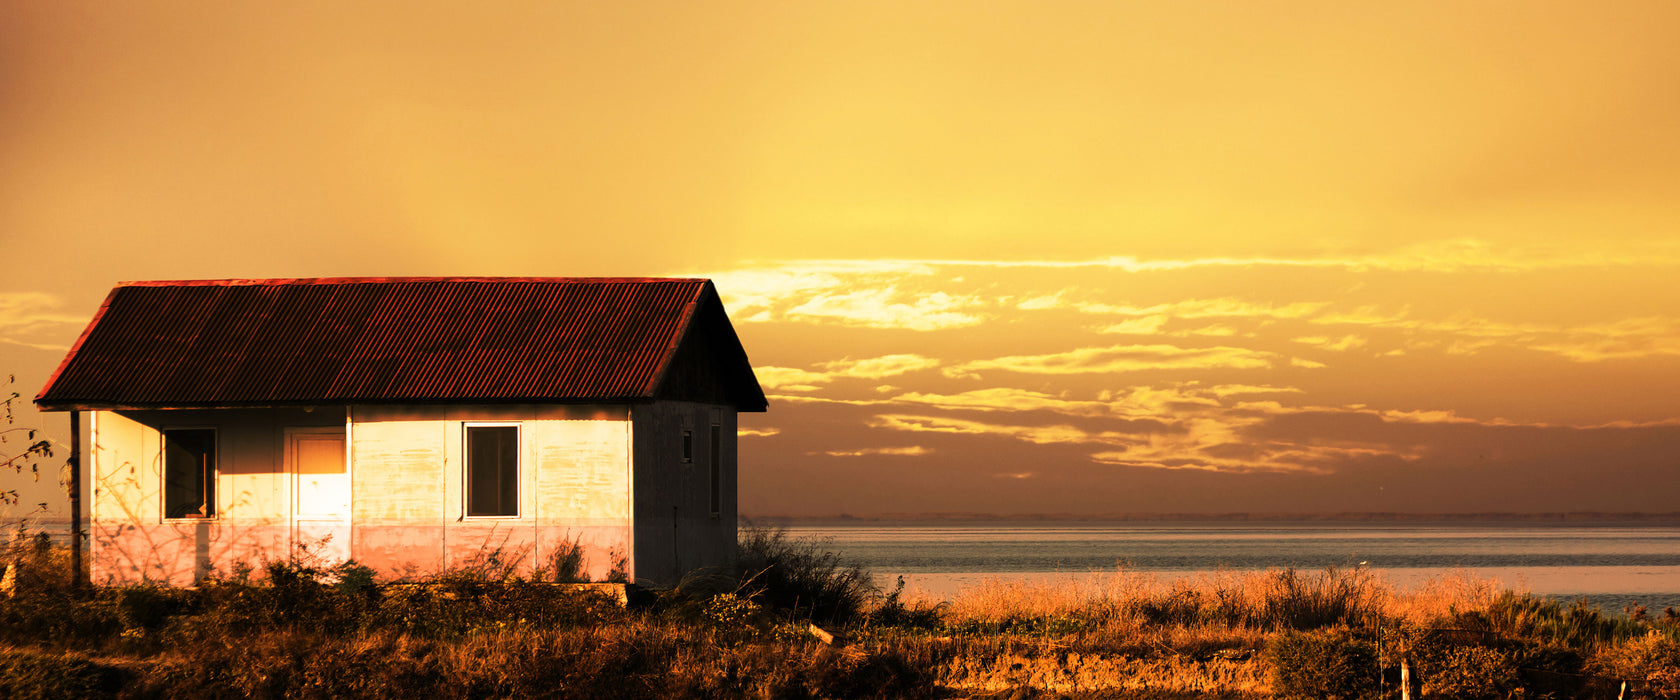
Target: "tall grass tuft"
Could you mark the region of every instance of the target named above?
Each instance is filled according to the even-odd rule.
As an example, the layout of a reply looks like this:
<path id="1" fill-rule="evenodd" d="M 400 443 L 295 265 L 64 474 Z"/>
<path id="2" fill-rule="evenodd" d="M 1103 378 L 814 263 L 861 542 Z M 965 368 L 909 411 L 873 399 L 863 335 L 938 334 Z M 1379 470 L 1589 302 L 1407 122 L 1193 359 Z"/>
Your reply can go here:
<path id="1" fill-rule="evenodd" d="M 818 540 L 790 538 L 784 529 L 749 526 L 740 531 L 737 553 L 737 571 L 742 591 L 766 604 L 822 624 L 844 624 L 861 618 L 870 602 L 878 592 L 868 573 L 857 565 L 848 563 Z"/>
<path id="2" fill-rule="evenodd" d="M 1376 610 L 1378 595 L 1373 576 L 1366 570 L 1344 570 L 1331 567 L 1315 576 L 1305 577 L 1290 568 L 1271 574 L 1268 580 L 1269 588 L 1258 611 L 1260 621 L 1280 629 L 1308 630 L 1340 624 L 1348 625 L 1360 622 Z"/>
<path id="3" fill-rule="evenodd" d="M 1468 611 L 1457 616 L 1457 622 L 1462 625 L 1488 629 L 1507 636 L 1532 639 L 1549 644 L 1585 649 L 1620 643 L 1645 634 L 1652 627 L 1630 618 L 1606 615 L 1597 607 L 1579 599 L 1569 606 L 1559 602 L 1506 591 L 1495 598 L 1482 611 Z"/>

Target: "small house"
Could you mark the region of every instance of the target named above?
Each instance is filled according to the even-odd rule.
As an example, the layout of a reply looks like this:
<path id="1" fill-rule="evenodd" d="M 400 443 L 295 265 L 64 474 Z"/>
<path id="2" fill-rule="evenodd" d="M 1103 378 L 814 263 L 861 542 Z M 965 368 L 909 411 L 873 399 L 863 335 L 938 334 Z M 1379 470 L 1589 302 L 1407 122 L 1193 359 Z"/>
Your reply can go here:
<path id="1" fill-rule="evenodd" d="M 391 578 L 490 565 L 528 573 L 573 556 L 589 578 L 670 586 L 688 571 L 731 565 L 736 534 L 737 413 L 766 411 L 765 397 L 711 281 L 697 279 L 474 278 L 384 278 L 127 282 L 115 287 L 36 401 L 43 410 L 71 411 L 75 518 L 87 505 L 88 577 L 93 583 L 159 582 L 185 586 L 207 575 L 299 556 L 326 563 L 352 558 Z"/>

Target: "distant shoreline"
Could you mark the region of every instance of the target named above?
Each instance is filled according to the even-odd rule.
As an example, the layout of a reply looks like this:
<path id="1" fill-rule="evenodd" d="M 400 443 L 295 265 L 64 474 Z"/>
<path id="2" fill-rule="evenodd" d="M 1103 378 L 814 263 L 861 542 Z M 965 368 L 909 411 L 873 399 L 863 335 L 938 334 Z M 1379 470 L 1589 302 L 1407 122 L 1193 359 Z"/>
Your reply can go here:
<path id="1" fill-rule="evenodd" d="M 1657 513 L 1577 511 L 1572 512 L 1518 513 L 1504 512 L 1448 513 L 1349 512 L 1335 513 L 1199 513 L 1003 514 L 960 512 L 903 513 L 895 512 L 864 515 L 841 514 L 827 515 L 742 515 L 743 519 L 757 524 L 845 525 L 849 524 L 940 523 L 1121 523 L 1148 522 L 1225 523 L 1240 522 L 1276 523 L 1295 522 L 1328 523 L 1458 523 L 1571 524 L 1621 523 L 1680 524 L 1680 512 Z"/>

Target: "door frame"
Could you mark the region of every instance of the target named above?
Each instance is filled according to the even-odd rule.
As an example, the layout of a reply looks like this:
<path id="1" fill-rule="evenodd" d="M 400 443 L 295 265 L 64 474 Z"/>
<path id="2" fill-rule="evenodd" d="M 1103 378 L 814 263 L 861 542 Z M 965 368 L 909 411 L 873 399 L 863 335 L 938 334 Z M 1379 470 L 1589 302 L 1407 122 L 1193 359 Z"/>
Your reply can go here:
<path id="1" fill-rule="evenodd" d="M 286 500 L 287 556 L 295 555 L 301 542 L 300 527 L 311 525 L 331 527 L 335 532 L 327 547 L 315 553 L 322 564 L 332 564 L 349 559 L 350 549 L 349 534 L 351 519 L 350 509 L 353 485 L 351 462 L 349 458 L 349 440 L 346 428 L 339 426 L 298 426 L 283 428 L 283 473 L 287 495 Z M 302 436 L 336 436 L 345 448 L 342 457 L 344 466 L 345 510 L 336 516 L 299 516 L 300 489 L 297 459 L 296 438 Z"/>

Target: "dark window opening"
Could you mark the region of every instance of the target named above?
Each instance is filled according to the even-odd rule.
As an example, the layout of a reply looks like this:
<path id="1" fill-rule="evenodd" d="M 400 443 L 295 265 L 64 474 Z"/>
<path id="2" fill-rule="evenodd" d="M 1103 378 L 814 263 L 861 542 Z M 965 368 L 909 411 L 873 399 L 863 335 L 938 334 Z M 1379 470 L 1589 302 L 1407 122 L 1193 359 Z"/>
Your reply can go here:
<path id="1" fill-rule="evenodd" d="M 518 516 L 518 426 L 471 426 L 466 429 L 467 455 L 467 486 L 468 516 Z"/>
<path id="2" fill-rule="evenodd" d="M 692 431 L 683 431 L 682 435 L 681 450 L 681 460 L 684 464 L 693 462 L 693 436 Z"/>
<path id="3" fill-rule="evenodd" d="M 214 429 L 164 430 L 164 517 L 169 518 L 208 518 L 215 515 L 215 436 Z"/>
<path id="4" fill-rule="evenodd" d="M 721 429 L 719 425 L 710 425 L 709 459 L 710 501 L 710 514 L 717 517 L 721 512 Z"/>

